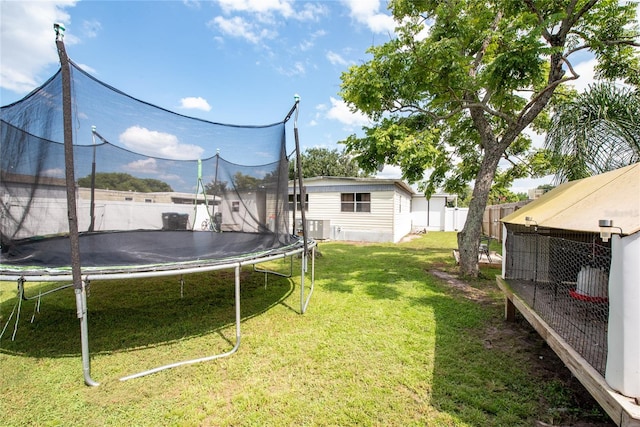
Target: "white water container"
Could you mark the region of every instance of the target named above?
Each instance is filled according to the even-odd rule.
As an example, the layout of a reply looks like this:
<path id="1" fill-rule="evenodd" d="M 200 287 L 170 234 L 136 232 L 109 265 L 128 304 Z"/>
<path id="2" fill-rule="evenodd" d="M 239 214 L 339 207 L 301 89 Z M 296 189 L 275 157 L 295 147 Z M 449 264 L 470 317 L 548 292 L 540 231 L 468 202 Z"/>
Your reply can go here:
<path id="1" fill-rule="evenodd" d="M 597 298 L 606 299 L 608 295 L 608 276 L 605 270 L 589 266 L 583 266 L 577 276 L 577 282 L 576 293 L 579 295 L 590 298 Z"/>
<path id="2" fill-rule="evenodd" d="M 608 351 L 605 378 L 610 387 L 624 395 L 633 398 L 640 398 L 640 232 L 621 238 L 615 234 L 611 239 L 612 257 L 609 281 L 609 312 L 608 335 Z"/>

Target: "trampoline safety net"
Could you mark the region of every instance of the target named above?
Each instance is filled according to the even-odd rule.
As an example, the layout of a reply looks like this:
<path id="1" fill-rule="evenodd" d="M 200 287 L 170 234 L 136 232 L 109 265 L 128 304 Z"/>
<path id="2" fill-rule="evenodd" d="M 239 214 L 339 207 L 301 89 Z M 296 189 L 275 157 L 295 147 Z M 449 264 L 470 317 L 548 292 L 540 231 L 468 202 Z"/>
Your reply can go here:
<path id="1" fill-rule="evenodd" d="M 288 170 L 285 135 L 286 120 L 261 127 L 220 124 L 181 115 L 136 99 L 99 81 L 71 63 L 74 171 L 78 224 L 82 239 L 98 235 L 102 236 L 98 242 L 81 241 L 82 265 L 121 265 L 208 259 L 287 246 L 298 240 L 289 234 L 287 190 Z M 68 234 L 62 106 L 62 79 L 60 70 L 44 84 L 21 100 L 1 108 L 0 173 L 1 266 L 19 266 L 61 267 L 70 261 L 45 245 L 35 250 L 33 244 L 64 239 Z M 128 253 L 132 258 L 109 259 L 115 252 Z M 132 239 L 124 236 L 139 233 Z M 131 240 L 138 244 L 128 248 Z"/>

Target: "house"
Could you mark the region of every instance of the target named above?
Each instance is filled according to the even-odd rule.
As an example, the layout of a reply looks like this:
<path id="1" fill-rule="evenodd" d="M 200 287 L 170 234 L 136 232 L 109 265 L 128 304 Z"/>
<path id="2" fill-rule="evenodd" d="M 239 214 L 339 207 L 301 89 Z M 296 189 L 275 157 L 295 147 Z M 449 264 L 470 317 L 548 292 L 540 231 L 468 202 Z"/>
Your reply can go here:
<path id="1" fill-rule="evenodd" d="M 304 179 L 304 185 L 306 190 L 305 201 L 309 236 L 316 239 L 323 239 L 380 242 L 398 242 L 406 235 L 415 231 L 450 231 L 461 229 L 466 218 L 466 210 L 447 206 L 449 201 L 455 201 L 455 196 L 440 194 L 435 195 L 428 199 L 422 194 L 417 194 L 409 185 L 398 179 L 339 177 L 314 177 Z M 295 191 L 297 203 L 295 207 L 296 228 L 300 229 L 300 191 L 296 187 Z M 293 221 L 293 214 L 294 181 L 289 183 L 289 203 L 290 221 Z"/>
<path id="2" fill-rule="evenodd" d="M 305 200 L 305 216 L 309 225 L 309 236 L 318 239 L 346 240 L 376 242 L 397 242 L 403 237 L 411 232 L 411 200 L 414 193 L 410 186 L 400 180 L 393 179 L 360 178 L 346 177 L 315 177 L 303 179 L 306 191 Z M 293 181 L 289 183 L 289 204 L 290 220 L 293 220 L 293 200 L 294 188 Z M 300 191 L 296 188 L 296 201 L 295 211 L 296 224 L 300 223 Z"/>
<path id="3" fill-rule="evenodd" d="M 507 318 L 517 308 L 544 338 L 618 425 L 640 425 L 640 370 L 637 365 L 640 357 L 640 177 L 639 163 L 588 178 L 564 183 L 502 219 L 504 231 L 502 276 L 496 279 L 507 297 Z"/>

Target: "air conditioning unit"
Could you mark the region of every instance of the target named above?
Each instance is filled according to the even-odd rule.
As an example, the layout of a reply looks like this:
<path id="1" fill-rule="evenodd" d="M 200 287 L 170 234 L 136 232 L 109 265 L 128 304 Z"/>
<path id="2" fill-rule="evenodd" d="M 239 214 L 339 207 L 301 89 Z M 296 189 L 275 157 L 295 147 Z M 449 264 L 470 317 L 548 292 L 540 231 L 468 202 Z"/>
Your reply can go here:
<path id="1" fill-rule="evenodd" d="M 330 220 L 319 220 L 307 219 L 307 233 L 310 238 L 314 239 L 323 240 L 330 239 L 330 233 L 331 229 Z"/>

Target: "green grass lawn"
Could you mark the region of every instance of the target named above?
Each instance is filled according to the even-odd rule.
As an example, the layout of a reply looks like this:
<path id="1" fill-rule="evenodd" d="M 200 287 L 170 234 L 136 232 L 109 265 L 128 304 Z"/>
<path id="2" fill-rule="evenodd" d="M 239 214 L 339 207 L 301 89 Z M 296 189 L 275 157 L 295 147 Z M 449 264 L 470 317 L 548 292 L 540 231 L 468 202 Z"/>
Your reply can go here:
<path id="1" fill-rule="evenodd" d="M 483 269 L 484 278 L 469 282 L 465 288 L 453 286 L 431 274 L 435 269 L 456 273 L 452 252 L 457 242 L 453 233 L 430 233 L 403 244 L 376 244 L 322 243 L 316 265 L 316 287 L 306 314 L 299 314 L 299 278 L 267 277 L 248 268 L 242 272 L 242 343 L 238 352 L 228 358 L 181 367 L 121 383 L 119 377 L 168 363 L 210 355 L 230 349 L 235 338 L 232 270 L 185 276 L 184 298 L 180 297 L 179 277 L 122 281 L 92 282 L 88 302 L 92 377 L 101 384 L 98 388 L 83 385 L 79 332 L 73 290 L 65 290 L 44 297 L 32 323 L 35 301 L 24 301 L 15 341 L 11 340 L 15 315 L 0 342 L 0 425 L 5 426 L 124 426 L 290 426 L 387 426 L 531 426 L 536 419 L 548 422 L 584 416 L 604 417 L 597 407 L 577 407 L 575 385 L 544 363 L 554 357 L 528 325 L 504 322 L 502 297 L 494 283 L 498 270 Z M 15 303 L 15 283 L 0 283 L 0 327 L 5 325 Z M 29 296 L 56 285 L 27 284 Z M 286 272 L 289 264 L 279 261 L 269 266 Z M 294 273 L 299 271 L 299 260 L 294 260 Z"/>

